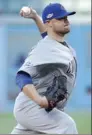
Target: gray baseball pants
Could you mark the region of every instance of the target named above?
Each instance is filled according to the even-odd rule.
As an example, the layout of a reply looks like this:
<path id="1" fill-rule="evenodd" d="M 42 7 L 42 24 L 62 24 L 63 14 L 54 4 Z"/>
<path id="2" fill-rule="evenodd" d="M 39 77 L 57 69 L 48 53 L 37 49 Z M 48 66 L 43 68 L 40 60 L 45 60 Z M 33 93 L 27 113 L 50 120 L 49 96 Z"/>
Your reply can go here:
<path id="1" fill-rule="evenodd" d="M 22 105 L 21 107 L 17 105 L 17 103 L 15 104 L 14 111 L 14 115 L 16 120 L 19 124 L 15 127 L 11 134 L 29 134 L 34 133 L 35 135 L 39 133 L 48 134 L 78 134 L 76 127 L 76 125 L 73 119 L 67 114 L 66 113 L 59 110 L 55 108 L 50 112 L 46 112 L 44 108 L 42 108 L 38 105 L 32 101 L 31 100 L 30 104 L 24 107 Z"/>

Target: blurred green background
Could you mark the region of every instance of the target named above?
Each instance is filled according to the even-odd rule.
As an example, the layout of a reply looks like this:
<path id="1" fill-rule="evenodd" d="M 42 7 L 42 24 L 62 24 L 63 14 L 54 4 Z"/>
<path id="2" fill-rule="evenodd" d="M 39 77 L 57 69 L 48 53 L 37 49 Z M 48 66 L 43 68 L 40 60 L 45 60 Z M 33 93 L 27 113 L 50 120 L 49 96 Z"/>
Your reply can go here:
<path id="1" fill-rule="evenodd" d="M 91 134 L 91 112 L 87 112 L 84 111 L 80 112 L 76 113 L 78 112 L 67 113 L 69 114 L 73 117 L 77 125 L 78 130 L 79 134 Z M 0 134 L 10 134 L 12 130 L 16 124 L 16 122 L 12 114 L 0 114 Z"/>

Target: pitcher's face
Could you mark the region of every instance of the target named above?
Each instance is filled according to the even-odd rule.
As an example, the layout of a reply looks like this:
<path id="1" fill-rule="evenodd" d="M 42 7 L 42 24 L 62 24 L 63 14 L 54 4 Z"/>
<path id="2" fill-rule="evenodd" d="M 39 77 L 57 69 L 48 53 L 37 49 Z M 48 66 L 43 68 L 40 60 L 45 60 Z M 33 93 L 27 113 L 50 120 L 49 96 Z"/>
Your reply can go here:
<path id="1" fill-rule="evenodd" d="M 65 18 L 55 19 L 50 20 L 50 27 L 52 27 L 52 29 L 55 33 L 59 34 L 57 33 L 61 34 L 65 34 L 64 35 L 70 32 L 70 25 L 67 17 L 63 17 Z"/>

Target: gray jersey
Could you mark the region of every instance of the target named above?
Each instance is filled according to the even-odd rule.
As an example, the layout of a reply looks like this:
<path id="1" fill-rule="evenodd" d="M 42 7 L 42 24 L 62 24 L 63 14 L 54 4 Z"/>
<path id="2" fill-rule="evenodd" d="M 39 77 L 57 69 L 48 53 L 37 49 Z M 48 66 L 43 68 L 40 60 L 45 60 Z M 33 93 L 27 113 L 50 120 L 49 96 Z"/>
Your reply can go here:
<path id="1" fill-rule="evenodd" d="M 20 71 L 24 71 L 28 73 L 32 78 L 34 86 L 35 84 L 36 89 L 40 95 L 41 94 L 44 93 L 47 89 L 48 87 L 52 85 L 52 83 L 54 76 L 58 76 L 63 75 L 67 77 L 67 81 L 68 99 L 73 89 L 75 83 L 76 75 L 76 62 L 75 53 L 73 49 L 69 46 L 68 47 L 54 40 L 47 36 L 48 37 L 46 37 L 40 41 L 39 42 L 30 53 L 29 55 L 22 66 L 19 70 Z M 21 103 L 28 102 L 30 102 L 29 98 L 22 93 L 24 92 L 21 92 L 18 97 L 21 97 Z M 61 101 L 63 102 L 58 103 L 57 107 L 61 109 L 63 109 L 67 101 L 65 100 Z"/>

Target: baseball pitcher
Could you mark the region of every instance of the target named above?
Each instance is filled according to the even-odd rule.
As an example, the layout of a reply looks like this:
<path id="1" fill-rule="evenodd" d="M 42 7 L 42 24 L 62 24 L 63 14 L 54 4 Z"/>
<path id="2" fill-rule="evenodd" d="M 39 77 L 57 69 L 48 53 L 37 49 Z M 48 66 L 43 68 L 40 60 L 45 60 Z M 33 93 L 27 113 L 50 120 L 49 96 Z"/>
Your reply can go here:
<path id="1" fill-rule="evenodd" d="M 67 114 L 63 111 L 66 104 L 74 87 L 75 83 L 77 69 L 76 56 L 74 51 L 71 46 L 69 46 L 66 42 L 64 38 L 66 34 L 70 32 L 70 28 L 68 18 L 69 15 L 72 15 L 76 13 L 74 12 L 67 12 L 66 10 L 61 4 L 57 3 L 53 3 L 46 6 L 44 10 L 43 9 L 42 18 L 44 23 L 39 32 L 43 32 L 42 35 L 44 38 L 38 42 L 38 44 L 33 48 L 22 66 L 18 71 L 16 77 L 16 83 L 21 90 L 21 91 L 16 99 L 14 109 L 14 114 L 15 118 L 18 123 L 17 125 L 12 132 L 12 134 L 30 134 L 34 132 L 35 134 L 39 133 L 50 134 L 76 134 L 78 133 L 76 127 L 76 125 L 73 119 Z M 38 27 L 43 24 L 42 23 L 40 19 L 37 23 Z"/>

